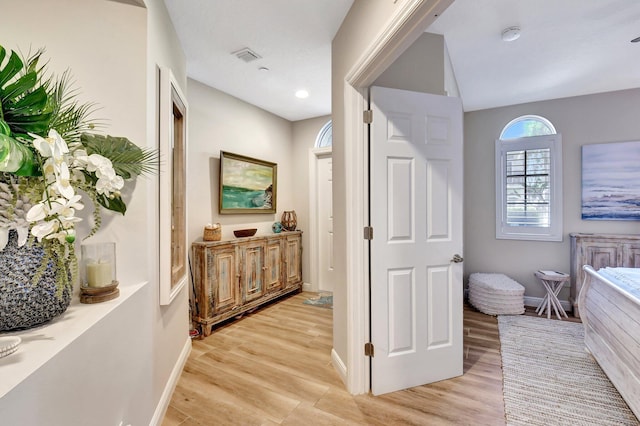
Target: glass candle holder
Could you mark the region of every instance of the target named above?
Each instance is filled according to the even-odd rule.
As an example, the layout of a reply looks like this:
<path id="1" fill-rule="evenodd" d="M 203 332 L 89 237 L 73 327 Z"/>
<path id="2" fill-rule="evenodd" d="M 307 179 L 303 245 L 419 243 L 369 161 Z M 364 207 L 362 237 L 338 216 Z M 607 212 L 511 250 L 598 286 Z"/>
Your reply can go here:
<path id="1" fill-rule="evenodd" d="M 80 267 L 81 273 L 81 285 L 87 287 L 105 287 L 110 285 L 116 280 L 115 249 L 115 243 L 109 242 L 107 243 L 85 244 L 81 245 L 81 263 Z"/>

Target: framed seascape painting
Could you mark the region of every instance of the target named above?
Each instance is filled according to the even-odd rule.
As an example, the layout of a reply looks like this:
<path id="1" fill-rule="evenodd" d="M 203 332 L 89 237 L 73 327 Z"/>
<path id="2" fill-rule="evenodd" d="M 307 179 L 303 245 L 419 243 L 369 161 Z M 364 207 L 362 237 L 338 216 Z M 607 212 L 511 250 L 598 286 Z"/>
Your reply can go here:
<path id="1" fill-rule="evenodd" d="M 219 205 L 219 213 L 224 214 L 251 213 L 275 213 L 277 196 L 277 164 L 228 152 L 220 151 Z"/>
<path id="2" fill-rule="evenodd" d="M 630 142 L 623 142 L 587 145 L 582 146 L 582 220 L 640 220 L 640 141 L 632 141 Z"/>

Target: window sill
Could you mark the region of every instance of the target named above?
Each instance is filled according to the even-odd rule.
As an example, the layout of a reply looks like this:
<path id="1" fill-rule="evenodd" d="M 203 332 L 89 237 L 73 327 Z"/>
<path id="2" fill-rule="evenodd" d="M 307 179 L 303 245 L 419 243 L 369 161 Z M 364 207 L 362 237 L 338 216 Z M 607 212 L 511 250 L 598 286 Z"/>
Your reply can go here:
<path id="1" fill-rule="evenodd" d="M 0 333 L 0 336 L 19 336 L 22 341 L 17 351 L 10 355 L 0 359 L 0 399 L 21 383 L 95 325 L 145 286 L 148 282 L 143 282 L 134 285 L 120 286 L 120 296 L 112 300 L 95 304 L 80 304 L 78 295 L 75 294 L 69 307 L 64 313 L 47 324 L 31 329 L 4 333 Z"/>

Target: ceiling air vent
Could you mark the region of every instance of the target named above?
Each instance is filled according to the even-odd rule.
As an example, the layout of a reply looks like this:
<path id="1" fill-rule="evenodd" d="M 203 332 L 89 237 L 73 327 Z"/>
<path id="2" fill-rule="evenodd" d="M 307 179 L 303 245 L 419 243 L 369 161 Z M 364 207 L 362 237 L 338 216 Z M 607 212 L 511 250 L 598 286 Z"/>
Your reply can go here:
<path id="1" fill-rule="evenodd" d="M 250 62 L 261 58 L 262 57 L 250 49 L 248 48 L 244 48 L 242 49 L 231 53 L 235 55 L 240 59 L 241 59 L 246 62 Z"/>

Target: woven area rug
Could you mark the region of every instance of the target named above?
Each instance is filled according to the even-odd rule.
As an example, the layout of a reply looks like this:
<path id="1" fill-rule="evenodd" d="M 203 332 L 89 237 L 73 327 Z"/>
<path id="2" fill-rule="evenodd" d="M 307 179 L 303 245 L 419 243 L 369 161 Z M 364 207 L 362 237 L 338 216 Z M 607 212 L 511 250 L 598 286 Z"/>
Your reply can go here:
<path id="1" fill-rule="evenodd" d="M 333 297 L 331 293 L 323 294 L 322 293 L 318 296 L 313 298 L 306 299 L 303 303 L 309 305 L 325 308 L 332 309 L 333 305 Z"/>
<path id="2" fill-rule="evenodd" d="M 597 363 L 585 349 L 583 324 L 526 316 L 502 316 L 498 317 L 501 347 L 506 425 L 640 425 L 637 419 Z"/>

